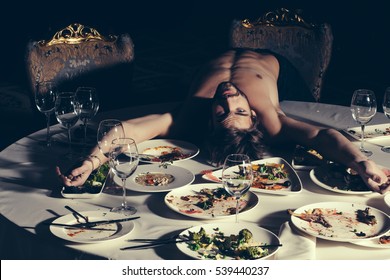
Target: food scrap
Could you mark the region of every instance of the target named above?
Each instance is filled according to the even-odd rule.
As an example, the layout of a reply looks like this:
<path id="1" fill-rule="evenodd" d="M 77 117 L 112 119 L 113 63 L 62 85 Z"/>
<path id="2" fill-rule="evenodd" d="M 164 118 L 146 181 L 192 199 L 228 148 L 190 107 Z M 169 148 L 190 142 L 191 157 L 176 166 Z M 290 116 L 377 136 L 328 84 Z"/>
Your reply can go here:
<path id="1" fill-rule="evenodd" d="M 137 175 L 135 179 L 135 182 L 143 186 L 165 186 L 169 184 L 175 180 L 175 178 L 173 175 L 160 172 L 145 172 L 147 173 L 142 173 Z"/>

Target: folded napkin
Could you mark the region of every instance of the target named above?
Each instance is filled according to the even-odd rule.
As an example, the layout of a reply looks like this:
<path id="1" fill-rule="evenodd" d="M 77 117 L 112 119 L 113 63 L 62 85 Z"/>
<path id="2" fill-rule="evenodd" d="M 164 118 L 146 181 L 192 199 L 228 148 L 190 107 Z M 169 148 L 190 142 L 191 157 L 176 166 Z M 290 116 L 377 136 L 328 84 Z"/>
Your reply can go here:
<path id="1" fill-rule="evenodd" d="M 280 260 L 311 260 L 315 259 L 316 238 L 303 233 L 298 233 L 296 229 L 291 228 L 289 222 L 285 222 L 285 223 L 281 225 L 279 232 L 279 238 L 282 245 L 276 253 L 275 255 L 275 259 Z"/>

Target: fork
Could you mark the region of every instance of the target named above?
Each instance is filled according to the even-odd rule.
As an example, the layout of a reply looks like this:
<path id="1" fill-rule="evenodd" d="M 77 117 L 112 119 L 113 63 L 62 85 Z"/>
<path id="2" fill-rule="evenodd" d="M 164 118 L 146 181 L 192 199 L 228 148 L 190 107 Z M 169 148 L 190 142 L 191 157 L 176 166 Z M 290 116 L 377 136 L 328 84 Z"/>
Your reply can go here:
<path id="1" fill-rule="evenodd" d="M 79 222 L 78 217 L 81 217 L 87 224 L 88 222 L 88 217 L 85 216 L 80 213 L 69 206 L 67 205 L 66 204 L 65 208 L 72 212 L 74 214 L 77 221 L 78 222 Z"/>
<path id="2" fill-rule="evenodd" d="M 151 247 L 150 248 L 167 244 L 177 243 L 190 241 L 191 240 L 187 237 L 182 235 L 174 235 L 174 236 L 162 239 L 150 239 L 146 238 L 142 239 L 130 239 L 126 241 L 145 243 L 145 244 L 130 246 L 122 248 L 121 249 L 121 250 L 134 249 L 147 248 Z"/>

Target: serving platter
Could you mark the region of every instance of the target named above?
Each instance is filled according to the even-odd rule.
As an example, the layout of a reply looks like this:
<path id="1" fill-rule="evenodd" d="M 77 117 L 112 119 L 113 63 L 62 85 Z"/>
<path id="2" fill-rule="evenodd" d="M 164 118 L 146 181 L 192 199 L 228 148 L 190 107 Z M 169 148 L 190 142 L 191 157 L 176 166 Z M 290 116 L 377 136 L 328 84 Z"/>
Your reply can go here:
<path id="1" fill-rule="evenodd" d="M 321 239 L 343 242 L 353 242 L 361 240 L 369 240 L 385 234 L 390 228 L 390 217 L 383 212 L 370 206 L 352 203 L 342 202 L 322 202 L 303 206 L 295 210 L 291 216 L 291 222 L 298 230 Z M 357 219 L 358 210 L 363 211 L 368 209 L 369 215 L 375 217 L 375 224 L 369 224 Z M 319 209 L 322 213 L 320 216 L 316 215 L 311 216 L 307 219 L 299 217 L 301 215 L 310 214 L 315 209 Z"/>
<path id="2" fill-rule="evenodd" d="M 68 241 L 79 243 L 96 243 L 108 241 L 120 238 L 127 235 L 133 230 L 135 225 L 133 221 L 128 221 L 124 222 L 113 223 L 96 226 L 95 229 L 78 228 L 69 228 L 50 225 L 50 230 L 55 236 Z M 123 215 L 116 213 L 105 211 L 85 211 L 80 213 L 88 218 L 88 221 L 91 222 L 103 220 L 122 219 Z M 78 222 L 73 214 L 67 214 L 69 215 L 62 216 L 54 220 L 53 223 L 64 224 L 77 224 Z M 97 228 L 102 230 L 96 229 Z"/>
<path id="3" fill-rule="evenodd" d="M 61 194 L 64 198 L 79 199 L 89 199 L 98 197 L 102 192 L 105 186 L 106 181 L 109 173 L 109 168 L 108 163 L 104 163 L 99 169 L 92 173 L 90 175 L 84 185 L 80 186 L 61 186 Z"/>
<path id="4" fill-rule="evenodd" d="M 293 155 L 291 163 L 292 167 L 296 170 L 310 170 L 325 163 L 326 162 L 322 156 L 322 155 L 317 152 L 316 150 L 300 145 L 296 145 Z"/>
<path id="5" fill-rule="evenodd" d="M 221 198 L 217 195 L 225 192 L 221 184 L 211 183 L 206 183 L 204 184 L 194 184 L 173 190 L 166 194 L 164 200 L 166 205 L 172 210 L 186 216 L 199 219 L 218 219 L 230 217 L 235 215 L 236 200 L 230 196 Z M 259 202 L 258 197 L 253 193 L 249 191 L 240 198 L 240 213 L 244 213 L 254 208 Z"/>
<path id="6" fill-rule="evenodd" d="M 195 145 L 191 143 L 185 141 L 170 139 L 153 139 L 142 142 L 137 145 L 140 156 L 140 162 L 150 163 L 161 164 L 164 160 L 159 159 L 158 157 L 176 152 L 181 156 L 178 157 L 173 157 L 173 159 L 167 161 L 178 162 L 190 159 L 196 156 L 199 152 L 199 148 Z M 151 158 L 147 157 L 150 156 Z"/>
<path id="7" fill-rule="evenodd" d="M 273 233 L 268 230 L 253 224 L 242 222 L 238 223 L 217 223 L 205 224 L 192 227 L 181 232 L 179 236 L 184 236 L 189 234 L 189 231 L 194 232 L 198 232 L 202 228 L 204 229 L 207 235 L 212 235 L 219 231 L 223 233 L 226 236 L 232 235 L 237 235 L 242 229 L 246 229 L 250 230 L 253 235 L 253 243 L 257 245 L 262 244 L 280 244 L 279 238 Z M 199 253 L 203 251 L 195 251 L 189 248 L 187 242 L 180 242 L 176 244 L 179 250 L 186 255 L 192 258 L 197 259 L 205 259 L 203 255 Z M 277 252 L 280 247 L 278 246 L 267 248 L 267 255 L 259 259 L 269 259 Z M 235 258 L 229 257 L 225 257 L 224 260 L 231 260 Z"/>
<path id="8" fill-rule="evenodd" d="M 300 193 L 302 190 L 302 183 L 297 173 L 292 167 L 285 159 L 278 157 L 273 157 L 260 160 L 252 161 L 252 165 L 258 165 L 263 164 L 270 165 L 275 164 L 279 165 L 283 165 L 283 170 L 287 175 L 287 177 L 279 180 L 270 180 L 269 183 L 272 184 L 268 187 L 264 188 L 257 187 L 254 185 L 249 189 L 254 192 L 278 195 L 288 195 Z M 222 168 L 214 171 L 206 173 L 202 176 L 203 179 L 208 180 L 214 182 L 221 182 L 222 172 Z M 288 181 L 292 184 L 287 187 L 279 187 L 278 184 Z M 278 187 L 276 188 L 273 187 L 272 182 Z M 260 176 L 260 174 L 256 175 L 255 171 L 255 180 L 256 176 Z"/>
<path id="9" fill-rule="evenodd" d="M 168 165 L 165 167 L 161 167 L 157 165 L 139 165 L 133 175 L 129 177 L 126 181 L 126 188 L 133 191 L 150 193 L 161 192 L 165 192 L 191 184 L 195 180 L 195 175 L 190 171 L 184 168 L 172 165 Z M 139 182 L 141 177 L 147 175 L 145 174 L 170 176 L 172 181 L 168 183 L 160 183 L 160 185 L 151 185 L 151 181 L 149 185 L 144 185 Z M 116 183 L 121 184 L 119 178 L 115 176 L 114 180 Z"/>

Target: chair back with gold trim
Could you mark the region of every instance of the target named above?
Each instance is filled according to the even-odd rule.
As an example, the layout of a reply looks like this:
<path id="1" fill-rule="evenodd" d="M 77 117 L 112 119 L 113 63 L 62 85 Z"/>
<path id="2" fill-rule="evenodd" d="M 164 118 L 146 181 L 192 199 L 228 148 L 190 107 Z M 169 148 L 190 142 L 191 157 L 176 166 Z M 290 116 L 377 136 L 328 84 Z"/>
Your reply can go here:
<path id="1" fill-rule="evenodd" d="M 101 108 L 108 110 L 118 108 L 125 104 L 126 95 L 131 95 L 129 91 L 131 87 L 134 52 L 134 45 L 131 37 L 127 34 L 103 36 L 95 29 L 78 23 L 74 23 L 55 33 L 51 40 L 32 41 L 28 43 L 26 58 L 27 72 L 31 89 L 33 91 L 37 83 L 45 81 L 52 81 L 65 90 L 74 90 L 79 86 L 93 86 L 97 88 L 102 105 Z M 121 99 L 114 98 L 112 94 L 120 89 L 122 95 Z"/>
<path id="2" fill-rule="evenodd" d="M 262 49 L 269 50 L 286 58 L 298 71 L 301 75 L 316 101 L 320 101 L 324 77 L 330 61 L 332 52 L 333 36 L 331 27 L 328 23 L 316 24 L 308 23 L 297 13 L 290 12 L 289 10 L 282 8 L 275 11 L 268 12 L 256 20 L 253 21 L 248 19 L 242 20 L 234 20 L 231 29 L 230 46 L 234 48 L 241 48 Z"/>

